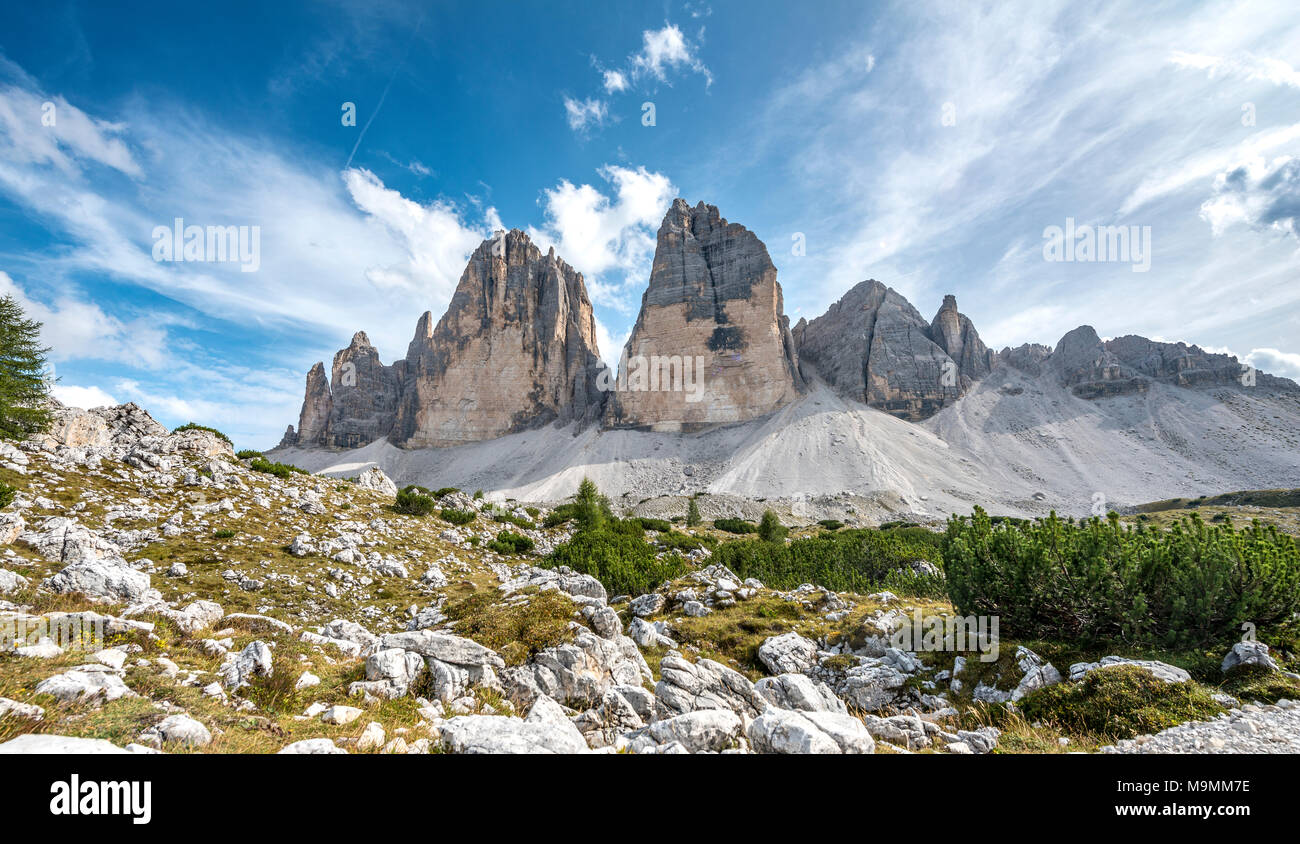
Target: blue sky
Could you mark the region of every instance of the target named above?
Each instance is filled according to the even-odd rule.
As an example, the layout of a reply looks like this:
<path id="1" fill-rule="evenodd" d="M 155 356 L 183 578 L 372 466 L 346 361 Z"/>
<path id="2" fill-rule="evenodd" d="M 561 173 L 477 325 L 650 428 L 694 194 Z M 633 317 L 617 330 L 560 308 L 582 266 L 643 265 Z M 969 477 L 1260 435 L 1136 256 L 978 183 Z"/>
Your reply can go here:
<path id="1" fill-rule="evenodd" d="M 217 13 L 197 4 L 48 2 L 0 9 L 0 292 L 17 294 L 46 326 L 64 400 L 80 404 L 135 400 L 170 425 L 193 420 L 226 429 L 241 446 L 269 447 L 298 415 L 305 372 L 365 329 L 387 362 L 404 353 L 422 311 L 443 312 L 470 251 L 497 226 L 522 228 L 585 274 L 601 327 L 601 353 L 613 361 L 637 314 L 659 221 L 674 196 L 715 204 L 768 243 L 792 320 L 818 315 L 853 284 L 871 276 L 898 288 L 928 317 L 951 292 L 991 346 L 1050 343 L 1083 322 L 1107 336 L 1135 333 L 1230 351 L 1271 372 L 1300 377 L 1300 16 L 1293 3 L 945 3 L 787 2 L 225 3 Z M 154 230 L 179 217 L 188 224 L 260 227 L 260 265 L 154 261 Z M 1150 269 L 1134 273 L 1131 262 L 1047 262 L 1043 250 L 1045 228 L 1077 225 L 1150 227 Z M 356 126 L 343 126 L 343 103 L 355 103 Z"/>

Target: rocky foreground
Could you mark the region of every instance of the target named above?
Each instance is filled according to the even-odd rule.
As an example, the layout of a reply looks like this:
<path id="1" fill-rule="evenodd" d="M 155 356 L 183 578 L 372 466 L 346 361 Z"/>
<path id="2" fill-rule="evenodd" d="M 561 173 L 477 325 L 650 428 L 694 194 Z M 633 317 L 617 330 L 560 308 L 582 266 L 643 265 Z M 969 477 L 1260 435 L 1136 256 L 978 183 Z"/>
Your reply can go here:
<path id="1" fill-rule="evenodd" d="M 0 516 L 0 628 L 21 633 L 17 648 L 0 654 L 0 752 L 135 752 L 432 753 L 987 753 L 998 749 L 1004 733 L 970 718 L 976 704 L 1014 703 L 1037 690 L 1126 666 L 1170 683 L 1191 682 L 1176 666 L 1111 656 L 1061 671 L 1027 648 L 1012 647 L 995 665 L 954 654 L 912 652 L 893 647 L 889 638 L 914 612 L 950 612 L 942 602 L 834 593 L 809 584 L 784 592 L 710 564 L 706 548 L 689 551 L 690 573 L 644 596 L 612 596 L 591 576 L 537 566 L 539 556 L 570 537 L 566 527 L 541 528 L 546 511 L 450 490 L 432 516 L 406 516 L 391 509 L 397 487 L 378 469 L 347 483 L 235 456 L 226 439 L 209 430 L 168 431 L 134 405 L 90 411 L 61 410 L 52 433 L 15 446 L 0 443 L 0 479 L 20 491 Z M 100 628 L 105 638 L 90 650 L 52 635 L 57 627 Z M 1204 736 L 1191 727 L 1186 734 L 1162 734 L 1148 744 L 1199 750 Z M 1235 662 L 1276 668 L 1264 647 L 1240 645 L 1229 655 Z M 532 540 L 533 552 L 518 554 L 491 548 L 505 530 Z M 1254 723 L 1257 712 L 1248 706 L 1229 717 Z"/>

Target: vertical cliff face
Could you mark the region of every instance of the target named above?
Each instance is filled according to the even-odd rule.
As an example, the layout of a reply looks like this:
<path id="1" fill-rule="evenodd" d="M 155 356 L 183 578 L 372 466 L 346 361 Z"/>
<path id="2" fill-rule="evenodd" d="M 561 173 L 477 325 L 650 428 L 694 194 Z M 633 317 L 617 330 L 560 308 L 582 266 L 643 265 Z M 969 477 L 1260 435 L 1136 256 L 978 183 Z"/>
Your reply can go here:
<path id="1" fill-rule="evenodd" d="M 945 296 L 941 307 L 931 322 L 929 336 L 957 365 L 959 374 L 968 381 L 962 390 L 968 389 L 970 383 L 981 379 L 992 370 L 993 355 L 981 340 L 970 319 L 958 311 L 955 296 L 950 294 Z"/>
<path id="2" fill-rule="evenodd" d="M 843 395 L 911 421 L 922 420 L 963 395 L 975 381 L 989 373 L 993 359 L 969 320 L 957 311 L 955 297 L 947 296 L 938 314 L 930 323 L 901 295 L 876 280 L 860 282 L 822 316 L 795 329 L 800 360 Z"/>
<path id="3" fill-rule="evenodd" d="M 701 203 L 693 208 L 677 198 L 659 228 L 652 273 L 639 316 L 623 354 L 618 380 L 606 406 L 605 423 L 613 427 L 646 427 L 661 430 L 690 430 L 713 424 L 739 422 L 768 413 L 796 399 L 803 385 L 775 268 L 762 242 L 750 230 L 722 219 L 716 207 Z"/>
<path id="4" fill-rule="evenodd" d="M 444 446 L 492 438 L 555 421 L 593 421 L 599 418 L 605 397 L 596 384 L 601 370 L 593 312 L 581 276 L 551 252 L 544 256 L 523 232 L 513 230 L 483 242 L 470 259 L 444 317 L 435 325 L 429 312 L 420 318 L 406 358 L 385 367 L 363 331 L 355 334 L 349 347 L 336 354 L 328 381 L 319 362 L 310 371 L 298 431 L 287 434 L 282 444 L 306 447 L 355 448 L 385 437 L 404 447 Z"/>
<path id="5" fill-rule="evenodd" d="M 280 445 L 325 446 L 332 404 L 329 379 L 326 375 L 323 364 L 318 362 L 310 369 L 306 379 L 306 386 L 304 402 L 300 413 L 298 429 L 296 433 L 290 428 Z"/>
<path id="6" fill-rule="evenodd" d="M 603 397 L 595 385 L 601 369 L 593 312 L 581 275 L 550 252 L 544 256 L 523 232 L 516 230 L 484 242 L 472 256 L 444 317 L 434 326 L 428 313 L 420 321 L 405 362 L 406 385 L 394 428 L 397 442 L 409 447 L 444 446 L 491 438 L 554 421 L 595 420 L 600 414 Z"/>
<path id="7" fill-rule="evenodd" d="M 345 448 L 358 447 L 388 435 L 392 428 L 400 395 L 402 362 L 387 367 L 381 363 L 378 352 L 372 345 L 364 332 L 356 332 L 348 348 L 335 354 L 330 378 L 331 402 L 329 437 L 331 446 Z"/>

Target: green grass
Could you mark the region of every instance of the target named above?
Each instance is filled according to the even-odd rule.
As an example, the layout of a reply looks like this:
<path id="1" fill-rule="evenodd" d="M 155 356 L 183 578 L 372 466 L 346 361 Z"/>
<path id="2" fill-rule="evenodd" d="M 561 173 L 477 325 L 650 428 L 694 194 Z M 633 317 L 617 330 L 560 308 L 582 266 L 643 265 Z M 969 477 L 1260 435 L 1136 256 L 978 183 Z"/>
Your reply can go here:
<path id="1" fill-rule="evenodd" d="M 174 429 L 173 433 L 179 433 L 192 430 L 205 431 L 213 434 L 223 440 L 228 444 L 234 445 L 229 437 L 217 429 L 191 422 L 180 426 Z"/>
<path id="2" fill-rule="evenodd" d="M 546 590 L 528 594 L 526 602 L 517 600 L 505 601 L 496 589 L 478 589 L 465 597 L 448 602 L 445 611 L 457 633 L 500 653 L 508 665 L 520 665 L 542 650 L 573 640 L 573 633 L 569 626 L 579 606 L 567 596 L 557 590 Z"/>
<path id="3" fill-rule="evenodd" d="M 1279 672 L 1271 671 L 1259 666 L 1240 666 L 1230 671 L 1219 689 L 1245 703 L 1258 702 L 1272 704 L 1283 698 L 1300 701 L 1300 682 Z"/>
<path id="4" fill-rule="evenodd" d="M 1139 513 L 1150 513 L 1168 510 L 1185 509 L 1209 506 L 1250 506 L 1274 508 L 1300 507 L 1300 489 L 1273 489 L 1230 492 L 1212 496 L 1203 496 L 1196 498 L 1181 498 L 1167 499 L 1139 505 L 1134 510 Z"/>
<path id="5" fill-rule="evenodd" d="M 1019 707 L 1027 721 L 1050 724 L 1073 734 L 1122 739 L 1157 732 L 1188 721 L 1207 720 L 1222 712 L 1223 708 L 1212 700 L 1209 691 L 1195 682 L 1167 683 L 1154 677 L 1148 672 L 1134 666 L 1116 666 L 1090 671 L 1081 681 L 1062 683 L 1031 693 L 1020 701 Z"/>

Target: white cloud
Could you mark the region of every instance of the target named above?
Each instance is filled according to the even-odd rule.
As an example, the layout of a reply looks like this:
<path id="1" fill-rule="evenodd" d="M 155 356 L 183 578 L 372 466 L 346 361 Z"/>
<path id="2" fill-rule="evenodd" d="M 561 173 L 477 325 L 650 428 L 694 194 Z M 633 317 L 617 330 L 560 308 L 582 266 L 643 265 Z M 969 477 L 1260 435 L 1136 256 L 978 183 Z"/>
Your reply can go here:
<path id="1" fill-rule="evenodd" d="M 606 70 L 602 73 L 604 90 L 608 93 L 617 93 L 627 90 L 629 83 L 627 77 L 623 72 L 616 70 Z"/>
<path id="2" fill-rule="evenodd" d="M 642 31 L 643 45 L 641 51 L 629 58 L 633 75 L 638 77 L 648 76 L 660 81 L 667 81 L 667 70 L 687 69 L 704 76 L 708 85 L 712 83 L 712 74 L 698 57 L 696 46 L 687 39 L 675 24 L 666 24 L 662 29 Z"/>
<path id="3" fill-rule="evenodd" d="M 1207 71 L 1209 78 L 1233 77 L 1251 81 L 1263 81 L 1287 87 L 1300 88 L 1300 72 L 1283 60 L 1256 56 L 1248 52 L 1236 57 L 1227 57 L 1176 51 L 1169 57 L 1169 62 L 1180 68 Z"/>
<path id="4" fill-rule="evenodd" d="M 629 339 L 631 332 L 630 325 L 624 327 L 617 336 L 611 334 L 606 325 L 597 317 L 595 323 L 597 344 L 601 353 L 601 359 L 613 370 L 617 371 L 619 367 L 619 361 L 624 347 Z"/>
<path id="5" fill-rule="evenodd" d="M 1261 158 L 1253 159 L 1216 175 L 1213 196 L 1201 205 L 1201 217 L 1209 223 L 1215 236 L 1220 236 L 1231 226 L 1241 224 L 1257 229 L 1270 229 L 1300 237 L 1300 159 L 1284 156 L 1267 163 Z"/>
<path id="6" fill-rule="evenodd" d="M 176 320 L 164 314 L 154 313 L 125 322 L 107 314 L 96 304 L 82 301 L 69 293 L 58 294 L 49 304 L 31 298 L 6 272 L 0 271 L 0 296 L 13 295 L 29 318 L 42 323 L 41 336 L 43 343 L 51 348 L 50 358 L 56 362 L 71 359 L 89 359 L 109 361 L 155 370 L 167 366 L 170 360 L 169 342 L 166 326 L 176 324 Z"/>
<path id="7" fill-rule="evenodd" d="M 136 179 L 142 175 L 142 171 L 121 137 L 127 127 L 123 124 L 95 119 L 69 103 L 62 96 L 47 97 L 36 91 L 10 85 L 0 90 L 0 147 L 11 164 L 51 164 L 67 174 L 79 169 L 87 162 L 108 166 Z"/>
<path id="8" fill-rule="evenodd" d="M 485 211 L 486 226 L 478 227 L 465 223 L 460 209 L 441 200 L 423 206 L 402 196 L 398 191 L 388 188 L 370 170 L 350 169 L 342 174 L 349 193 L 357 207 L 385 226 L 402 246 L 405 253 L 402 260 L 366 269 L 366 278 L 379 290 L 401 289 L 416 294 L 421 300 L 433 303 L 435 310 L 444 307 L 449 301 L 470 254 L 485 239 L 490 236 L 492 227 L 501 227 L 500 219 L 493 207 Z"/>
<path id="9" fill-rule="evenodd" d="M 95 386 L 88 387 L 58 384 L 52 390 L 54 397 L 67 406 L 86 409 L 98 407 L 115 406 L 120 404 L 115 398 L 100 388 Z"/>
<path id="10" fill-rule="evenodd" d="M 1244 362 L 1262 372 L 1287 378 L 1300 382 L 1300 354 L 1283 352 L 1272 348 L 1255 348 L 1245 357 Z"/>
<path id="11" fill-rule="evenodd" d="M 564 102 L 568 124 L 571 129 L 578 132 L 585 132 L 592 126 L 599 126 L 603 125 L 608 115 L 608 104 L 604 101 L 592 98 L 580 101 L 566 96 Z"/>
<path id="12" fill-rule="evenodd" d="M 646 283 L 653 256 L 657 228 L 675 195 L 675 188 L 667 176 L 641 168 L 633 169 L 610 165 L 598 172 L 613 187 L 613 197 L 589 184 L 575 185 L 564 179 L 554 188 L 545 190 L 541 200 L 546 220 L 541 228 L 530 228 L 529 235 L 544 251 L 551 245 L 563 259 L 584 274 L 593 303 L 628 313 L 633 307 L 627 292 Z"/>

